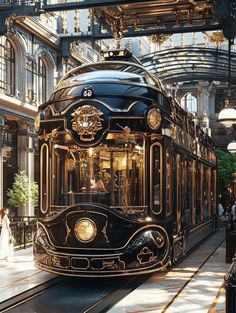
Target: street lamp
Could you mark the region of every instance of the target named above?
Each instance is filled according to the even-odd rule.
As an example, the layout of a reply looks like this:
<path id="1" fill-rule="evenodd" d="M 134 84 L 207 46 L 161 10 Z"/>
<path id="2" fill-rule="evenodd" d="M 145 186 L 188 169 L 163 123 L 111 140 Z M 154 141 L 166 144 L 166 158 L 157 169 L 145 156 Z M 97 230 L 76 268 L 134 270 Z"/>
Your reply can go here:
<path id="1" fill-rule="evenodd" d="M 233 43 L 233 39 L 231 38 L 229 39 L 228 40 L 228 93 L 226 98 L 225 99 L 224 103 L 224 107 L 220 112 L 218 118 L 218 120 L 219 122 L 227 124 L 227 126 L 229 126 L 236 122 L 236 110 L 232 107 L 231 106 L 231 46 Z"/>
<path id="2" fill-rule="evenodd" d="M 236 142 L 234 141 L 233 141 L 229 143 L 227 147 L 227 150 L 231 153 L 236 153 Z"/>

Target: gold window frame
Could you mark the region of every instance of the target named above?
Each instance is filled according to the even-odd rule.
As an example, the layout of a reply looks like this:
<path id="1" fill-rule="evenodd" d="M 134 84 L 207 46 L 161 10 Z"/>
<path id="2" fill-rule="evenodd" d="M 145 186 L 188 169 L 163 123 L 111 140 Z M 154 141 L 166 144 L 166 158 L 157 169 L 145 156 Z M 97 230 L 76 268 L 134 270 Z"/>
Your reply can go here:
<path id="1" fill-rule="evenodd" d="M 49 148 L 47 144 L 45 143 L 41 146 L 40 151 L 40 209 L 43 214 L 46 214 L 48 210 L 49 198 L 49 155 Z M 45 192 L 46 190 L 45 205 L 45 210 L 43 207 L 43 201 L 44 203 L 43 196 L 43 191 L 44 193 L 43 186 L 43 181 L 45 178 L 45 183 L 46 187 Z M 46 152 L 46 160 L 44 160 L 44 149 L 46 149 L 45 154 Z M 44 177 L 43 173 L 44 171 L 46 172 L 46 176 Z"/>
<path id="2" fill-rule="evenodd" d="M 161 144 L 162 143 L 156 142 L 152 144 L 150 148 L 150 207 L 152 212 L 157 215 L 161 213 L 163 210 L 163 195 L 162 197 L 163 191 L 163 148 Z M 154 155 L 154 151 L 155 147 L 159 147 L 160 153 L 160 208 L 158 212 L 154 210 L 154 197 L 153 174 L 154 169 L 153 167 Z"/>

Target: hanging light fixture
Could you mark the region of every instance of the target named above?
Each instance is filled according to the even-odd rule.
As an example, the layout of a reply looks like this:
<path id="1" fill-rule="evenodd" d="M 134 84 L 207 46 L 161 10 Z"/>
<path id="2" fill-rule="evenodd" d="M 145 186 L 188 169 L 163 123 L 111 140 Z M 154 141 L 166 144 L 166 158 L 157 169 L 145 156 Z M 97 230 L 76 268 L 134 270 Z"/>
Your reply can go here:
<path id="1" fill-rule="evenodd" d="M 228 40 L 228 93 L 226 98 L 225 99 L 224 104 L 224 108 L 221 110 L 219 114 L 218 119 L 219 122 L 227 124 L 229 126 L 236 122 L 236 111 L 231 105 L 231 46 L 233 43 L 233 39 L 231 38 L 229 39 Z"/>
<path id="2" fill-rule="evenodd" d="M 231 153 L 236 153 L 236 142 L 234 141 L 233 141 L 229 143 L 227 147 L 227 150 Z"/>

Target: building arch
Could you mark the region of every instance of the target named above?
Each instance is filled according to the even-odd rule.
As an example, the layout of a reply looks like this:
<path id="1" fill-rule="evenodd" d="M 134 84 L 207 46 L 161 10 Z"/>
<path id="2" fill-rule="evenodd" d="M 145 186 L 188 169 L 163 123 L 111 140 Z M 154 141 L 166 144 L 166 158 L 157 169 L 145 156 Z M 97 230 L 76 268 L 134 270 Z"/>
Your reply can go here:
<path id="1" fill-rule="evenodd" d="M 7 39 L 11 44 L 14 50 L 15 54 L 15 89 L 13 94 L 10 95 L 12 95 L 19 99 L 24 101 L 25 99 L 25 80 L 26 74 L 25 70 L 26 56 L 26 45 L 24 40 L 20 36 L 12 35 L 11 35 L 6 37 L 6 41 Z"/>
<path id="2" fill-rule="evenodd" d="M 37 50 L 34 57 L 36 61 L 36 65 L 37 71 L 36 69 L 37 77 L 36 85 L 37 95 L 37 103 L 40 104 L 43 102 L 47 101 L 49 97 L 52 93 L 55 85 L 54 81 L 56 65 L 52 55 L 50 55 L 52 54 L 41 47 L 37 49 Z"/>

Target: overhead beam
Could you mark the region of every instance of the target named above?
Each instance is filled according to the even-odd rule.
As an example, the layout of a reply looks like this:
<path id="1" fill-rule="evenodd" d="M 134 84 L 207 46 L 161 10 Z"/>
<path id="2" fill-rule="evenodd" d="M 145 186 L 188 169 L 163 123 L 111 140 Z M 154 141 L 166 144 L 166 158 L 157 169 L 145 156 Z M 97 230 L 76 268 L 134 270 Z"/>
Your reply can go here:
<path id="1" fill-rule="evenodd" d="M 136 1 L 130 0 L 101 0 L 103 1 L 95 0 L 85 0 L 77 2 L 71 2 L 67 3 L 63 2 L 64 3 L 51 4 L 47 4 L 47 0 L 43 0 L 42 10 L 49 12 L 53 12 L 57 11 L 81 9 L 87 9 L 97 7 L 116 6 L 116 5 L 134 3 L 145 2 L 148 6 L 148 2 L 152 2 L 152 0 L 145 0 L 147 1 L 141 0 L 134 0 Z"/>
<path id="2" fill-rule="evenodd" d="M 190 24 L 179 25 L 177 29 L 173 23 L 173 25 L 169 25 L 162 29 L 153 29 L 135 30 L 130 28 L 125 32 L 123 34 L 124 38 L 138 37 L 165 34 L 186 33 L 208 31 L 212 31 L 221 29 L 221 26 L 219 24 L 209 25 L 188 25 Z M 77 41 L 92 41 L 106 39 L 113 39 L 113 34 L 107 31 L 104 33 L 100 32 L 98 25 L 93 25 L 92 30 L 94 31 L 69 34 L 60 34 L 60 46 L 62 53 L 63 58 L 69 57 L 70 50 L 69 47 L 70 43 Z"/>

